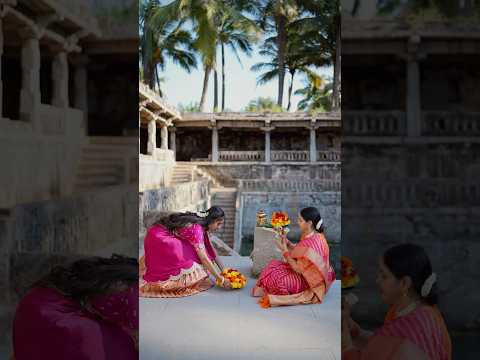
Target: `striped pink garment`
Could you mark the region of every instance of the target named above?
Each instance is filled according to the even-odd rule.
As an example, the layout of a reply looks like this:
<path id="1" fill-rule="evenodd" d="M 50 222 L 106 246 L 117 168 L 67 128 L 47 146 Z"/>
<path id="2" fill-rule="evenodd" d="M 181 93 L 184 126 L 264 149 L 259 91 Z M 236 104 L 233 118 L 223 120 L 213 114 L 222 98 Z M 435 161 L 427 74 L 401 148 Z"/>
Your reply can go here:
<path id="1" fill-rule="evenodd" d="M 433 314 L 432 310 L 426 306 L 422 306 L 409 314 L 395 319 L 388 322 L 380 329 L 376 333 L 376 335 L 397 337 L 408 340 L 416 345 L 426 353 L 431 360 L 448 360 L 449 356 L 448 345 L 445 338 L 444 331 L 438 320 Z"/>
<path id="2" fill-rule="evenodd" d="M 273 295 L 288 295 L 297 294 L 308 289 L 309 285 L 303 276 L 292 269 L 290 265 L 278 260 L 272 260 L 262 272 L 257 282 L 257 287 L 263 288 L 266 293 Z M 305 247 L 310 248 L 322 256 L 323 261 L 328 264 L 329 258 L 329 250 L 328 245 L 323 237 L 316 233 L 301 240 L 295 247 Z M 333 277 L 335 276 L 333 272 Z"/>

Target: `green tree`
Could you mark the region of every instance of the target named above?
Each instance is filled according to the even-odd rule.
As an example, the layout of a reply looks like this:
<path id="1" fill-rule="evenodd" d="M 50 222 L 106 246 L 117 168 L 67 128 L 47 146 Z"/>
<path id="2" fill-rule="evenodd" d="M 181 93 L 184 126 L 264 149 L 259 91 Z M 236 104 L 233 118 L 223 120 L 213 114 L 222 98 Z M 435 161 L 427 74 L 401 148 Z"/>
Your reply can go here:
<path id="1" fill-rule="evenodd" d="M 218 28 L 218 40 L 221 51 L 222 79 L 222 101 L 221 108 L 223 112 L 225 109 L 225 90 L 226 86 L 225 65 L 225 47 L 229 47 L 235 55 L 239 63 L 242 64 L 239 54 L 239 50 L 249 56 L 251 56 L 253 49 L 252 47 L 253 43 L 257 42 L 259 35 L 259 29 L 253 21 L 242 15 L 240 8 L 236 11 L 223 11 L 219 16 L 217 20 Z M 214 111 L 218 106 L 217 101 L 214 101 Z M 218 96 L 216 93 L 214 98 L 218 100 Z M 219 89 L 217 85 L 215 89 Z"/>
<path id="2" fill-rule="evenodd" d="M 287 45 L 288 38 L 287 33 L 289 24 L 300 16 L 300 9 L 297 1 L 293 0 L 261 0 L 251 2 L 251 7 L 257 18 L 262 28 L 266 33 L 273 34 L 276 40 L 278 54 L 276 58 L 278 83 L 277 105 L 282 106 L 283 102 L 284 88 L 284 84 L 286 69 Z"/>
<path id="3" fill-rule="evenodd" d="M 298 110 L 307 111 L 330 111 L 332 108 L 332 93 L 333 83 L 327 81 L 321 76 L 309 70 L 306 75 L 305 87 L 295 91 L 295 94 L 303 97 L 301 101 L 298 104 Z"/>
<path id="4" fill-rule="evenodd" d="M 154 10 L 159 4 L 158 0 L 154 1 L 142 1 L 140 4 L 140 58 L 142 65 L 142 78 L 147 85 L 154 90 L 156 85 L 161 94 L 160 84 L 161 80 L 158 73 L 159 69 L 165 71 L 166 59 L 169 58 L 188 72 L 197 67 L 197 63 L 190 34 L 186 31 L 181 29 L 182 23 L 174 21 L 162 23 L 162 27 L 156 27 L 151 24 L 150 20 Z"/>
<path id="5" fill-rule="evenodd" d="M 176 0 L 164 6 L 156 6 L 152 12 L 151 23 L 154 27 L 161 27 L 170 22 L 176 21 L 182 24 L 189 22 L 193 31 L 196 36 L 193 42 L 193 46 L 198 52 L 202 61 L 204 70 L 204 77 L 200 102 L 200 112 L 204 109 L 210 74 L 216 65 L 216 55 L 217 33 L 215 22 L 215 16 L 217 16 L 223 6 L 222 1 L 216 0 Z"/>
<path id="6" fill-rule="evenodd" d="M 244 111 L 249 112 L 282 112 L 285 110 L 277 104 L 273 98 L 259 97 L 257 99 L 251 100 L 244 110 Z"/>

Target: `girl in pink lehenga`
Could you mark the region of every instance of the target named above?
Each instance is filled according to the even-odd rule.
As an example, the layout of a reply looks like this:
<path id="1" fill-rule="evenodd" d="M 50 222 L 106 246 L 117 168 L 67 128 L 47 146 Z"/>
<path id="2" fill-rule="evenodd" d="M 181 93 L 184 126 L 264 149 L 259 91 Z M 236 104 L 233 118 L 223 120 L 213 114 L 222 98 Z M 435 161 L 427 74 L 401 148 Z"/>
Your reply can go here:
<path id="1" fill-rule="evenodd" d="M 209 239 L 209 233 L 218 230 L 224 222 L 224 211 L 218 207 L 213 207 L 206 211 L 206 217 L 201 217 L 193 213 L 174 213 L 161 219 L 149 229 L 144 241 L 145 256 L 140 259 L 140 279 L 139 288 L 141 297 L 180 297 L 192 295 L 211 288 L 213 284 L 209 277 L 209 273 L 213 275 L 222 287 L 229 289 L 231 284 L 220 274 L 224 267 Z"/>
<path id="2" fill-rule="evenodd" d="M 288 241 L 283 235 L 278 245 L 283 254 L 283 261 L 277 260 L 271 261 L 261 273 L 255 287 L 252 290 L 252 296 L 261 297 L 259 302 L 262 307 L 267 308 L 273 306 L 321 303 L 330 286 L 335 279 L 335 273 L 329 262 L 329 248 L 324 235 L 323 221 L 318 210 L 312 206 L 302 210 L 298 219 L 298 224 L 302 233 L 300 242 L 295 245 Z"/>
<path id="3" fill-rule="evenodd" d="M 115 255 L 110 258 L 87 258 L 76 261 L 69 265 L 54 268 L 51 273 L 33 285 L 18 303 L 13 323 L 13 345 L 14 353 L 11 359 L 20 360 L 45 359 L 52 360 L 62 359 L 77 360 L 131 360 L 138 359 L 138 260 Z"/>

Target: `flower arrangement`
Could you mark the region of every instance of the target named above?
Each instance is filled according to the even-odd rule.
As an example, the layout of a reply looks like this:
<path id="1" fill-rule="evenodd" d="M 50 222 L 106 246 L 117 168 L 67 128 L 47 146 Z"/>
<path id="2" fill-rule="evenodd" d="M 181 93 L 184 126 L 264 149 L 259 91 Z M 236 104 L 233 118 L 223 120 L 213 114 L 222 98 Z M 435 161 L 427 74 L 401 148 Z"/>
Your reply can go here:
<path id="1" fill-rule="evenodd" d="M 354 267 L 353 266 L 353 262 L 349 258 L 345 256 L 341 256 L 341 285 L 342 289 L 351 288 L 355 286 L 359 283 L 360 280 L 358 275 Z"/>
<path id="2" fill-rule="evenodd" d="M 273 212 L 271 222 L 272 227 L 275 228 L 283 228 L 287 227 L 290 223 L 289 215 L 285 212 L 275 211 L 277 212 Z"/>
<path id="3" fill-rule="evenodd" d="M 246 286 L 247 281 L 246 277 L 237 270 L 232 268 L 225 268 L 222 272 L 221 274 L 231 283 L 231 287 L 234 289 L 240 289 Z M 220 283 L 217 279 L 217 285 L 220 285 Z"/>

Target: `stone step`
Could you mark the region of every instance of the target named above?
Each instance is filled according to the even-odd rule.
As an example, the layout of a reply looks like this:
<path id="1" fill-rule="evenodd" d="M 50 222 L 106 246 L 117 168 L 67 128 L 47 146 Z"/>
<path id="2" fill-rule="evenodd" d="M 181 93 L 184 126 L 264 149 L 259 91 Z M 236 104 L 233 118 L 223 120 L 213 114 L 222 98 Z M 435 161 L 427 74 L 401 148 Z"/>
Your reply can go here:
<path id="1" fill-rule="evenodd" d="M 123 169 L 118 167 L 91 167 L 89 168 L 80 168 L 77 174 L 77 178 L 86 178 L 108 176 L 112 176 L 119 177 L 123 176 Z"/>

